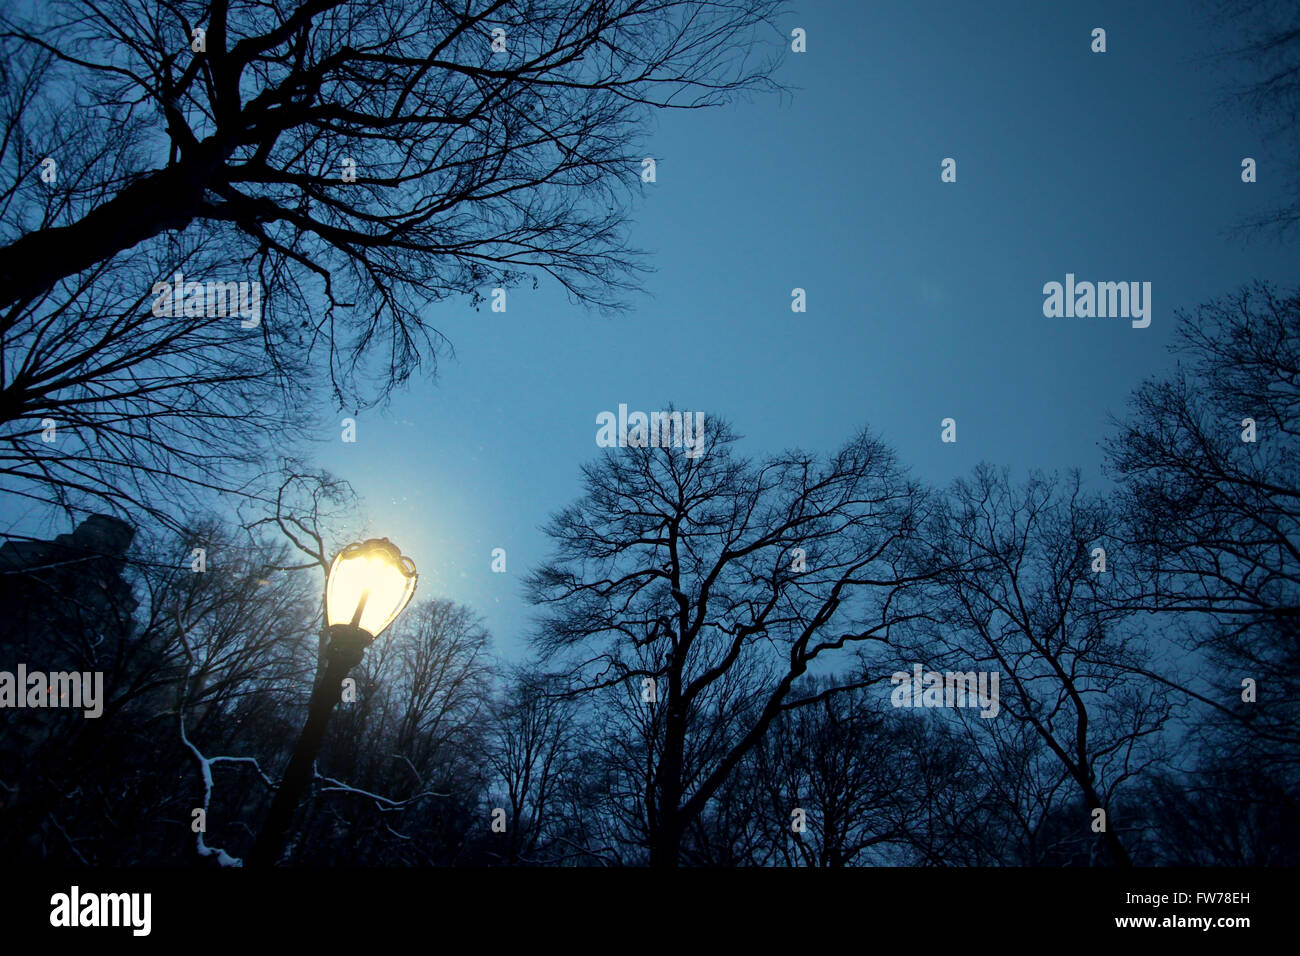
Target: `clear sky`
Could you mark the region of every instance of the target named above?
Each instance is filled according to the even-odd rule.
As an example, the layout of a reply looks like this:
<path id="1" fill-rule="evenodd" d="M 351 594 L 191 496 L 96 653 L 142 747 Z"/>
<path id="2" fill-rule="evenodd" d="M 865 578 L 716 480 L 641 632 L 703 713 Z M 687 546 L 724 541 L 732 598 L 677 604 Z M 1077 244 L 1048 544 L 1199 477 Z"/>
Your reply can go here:
<path id="1" fill-rule="evenodd" d="M 923 479 L 941 485 L 983 460 L 1025 469 L 1079 467 L 1096 478 L 1106 421 L 1143 377 L 1169 367 L 1174 313 L 1256 278 L 1293 283 L 1295 256 L 1276 242 L 1234 239 L 1231 227 L 1282 201 L 1282 183 L 1256 128 L 1222 105 L 1226 76 L 1204 56 L 1220 45 L 1201 7 L 1171 2 L 805 2 L 782 25 L 807 30 L 807 53 L 788 55 L 778 75 L 792 93 L 751 98 L 720 110 L 660 114 L 648 143 L 658 171 L 635 210 L 632 244 L 651 252 L 646 291 L 622 317 L 606 318 L 570 305 L 554 283 L 510 290 L 505 314 L 451 302 L 431 307 L 430 319 L 456 346 L 434 382 L 415 382 L 382 408 L 360 414 L 355 445 L 326 434 L 316 449 L 319 464 L 350 480 L 364 499 L 371 533 L 388 536 L 414 557 L 421 572 L 420 594 L 463 601 L 482 613 L 504 655 L 522 654 L 530 610 L 521 597 L 521 579 L 549 550 L 538 525 L 580 493 L 579 464 L 596 456 L 596 416 L 606 409 L 659 410 L 669 403 L 730 419 L 751 455 L 793 446 L 828 452 L 869 423 Z M 1151 282 L 1151 327 L 1135 330 L 1126 319 L 1044 318 L 1042 287 L 1071 271 L 1079 280 Z M 1242 183 L 1239 166 L 1246 155 L 1260 160 L 1258 183 Z M 940 420 L 956 418 L 958 442 L 940 443 Z M 1090 52 L 1092 28 L 1107 30 L 1107 53 Z M 506 548 L 507 573 L 491 572 L 491 550 Z M 957 161 L 957 183 L 939 181 L 944 157 Z M 806 289 L 807 312 L 790 311 L 794 287 Z"/>

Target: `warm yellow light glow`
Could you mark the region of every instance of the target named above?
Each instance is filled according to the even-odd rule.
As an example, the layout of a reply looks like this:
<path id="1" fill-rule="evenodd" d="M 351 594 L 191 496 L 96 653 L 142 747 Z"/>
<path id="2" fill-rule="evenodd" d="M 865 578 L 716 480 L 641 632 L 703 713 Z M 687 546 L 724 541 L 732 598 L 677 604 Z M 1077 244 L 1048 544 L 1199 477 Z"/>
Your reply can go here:
<path id="1" fill-rule="evenodd" d="M 386 539 L 372 539 L 365 542 L 347 546 L 336 556 L 331 566 L 326 587 L 327 624 L 356 624 L 376 638 L 388 627 L 409 601 L 415 590 L 417 577 L 414 564 Z"/>

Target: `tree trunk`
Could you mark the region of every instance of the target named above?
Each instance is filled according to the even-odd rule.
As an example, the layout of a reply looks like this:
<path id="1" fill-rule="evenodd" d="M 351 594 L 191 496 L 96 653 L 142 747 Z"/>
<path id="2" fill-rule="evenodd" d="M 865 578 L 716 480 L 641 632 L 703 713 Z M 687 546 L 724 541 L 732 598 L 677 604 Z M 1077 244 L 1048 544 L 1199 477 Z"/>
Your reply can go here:
<path id="1" fill-rule="evenodd" d="M 1112 828 L 1112 822 L 1109 811 L 1106 811 L 1105 829 L 1102 833 L 1103 842 L 1109 851 L 1115 866 L 1123 868 L 1132 868 L 1132 862 L 1122 842 Z M 1085 795 L 1091 807 L 1105 809 L 1099 795 L 1090 783 L 1084 783 Z"/>
<path id="2" fill-rule="evenodd" d="M 0 249 L 0 309 L 38 297 L 63 279 L 72 276 L 167 230 L 183 230 L 197 217 L 206 188 L 211 184 L 222 162 L 220 151 L 210 142 L 196 158 L 149 174 L 125 187 L 116 195 L 73 224 L 31 232 Z"/>
<path id="3" fill-rule="evenodd" d="M 685 718 L 677 703 L 678 698 L 675 693 L 669 703 L 665 729 L 664 752 L 658 768 L 660 812 L 657 830 L 652 834 L 650 864 L 653 868 L 669 868 L 678 866 L 683 824 L 681 819 L 682 771 L 685 742 Z"/>

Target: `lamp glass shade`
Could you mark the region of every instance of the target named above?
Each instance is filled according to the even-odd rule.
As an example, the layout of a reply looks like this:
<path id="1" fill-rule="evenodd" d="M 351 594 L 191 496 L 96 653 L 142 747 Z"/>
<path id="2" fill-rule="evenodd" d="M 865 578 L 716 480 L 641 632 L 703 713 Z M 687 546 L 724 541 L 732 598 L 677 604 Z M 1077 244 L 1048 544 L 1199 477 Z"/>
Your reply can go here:
<path id="1" fill-rule="evenodd" d="M 386 539 L 371 539 L 360 543 L 350 544 L 337 554 L 331 565 L 326 586 L 326 612 L 328 625 L 355 625 L 377 638 L 392 622 L 410 600 L 415 590 L 417 578 L 414 564 Z"/>

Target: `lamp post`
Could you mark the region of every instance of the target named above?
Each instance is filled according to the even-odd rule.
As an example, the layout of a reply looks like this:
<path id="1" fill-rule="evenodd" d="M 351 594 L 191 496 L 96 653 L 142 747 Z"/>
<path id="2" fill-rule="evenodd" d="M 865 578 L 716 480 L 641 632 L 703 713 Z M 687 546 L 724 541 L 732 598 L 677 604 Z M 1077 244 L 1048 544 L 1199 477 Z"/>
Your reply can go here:
<path id="1" fill-rule="evenodd" d="M 417 579 L 415 565 L 385 538 L 347 545 L 332 561 L 327 578 L 325 599 L 328 639 L 324 671 L 318 677 L 311 696 L 307 720 L 248 861 L 251 867 L 273 867 L 280 855 L 293 812 L 313 772 L 315 759 L 334 708 L 341 698 L 343 678 L 362 660 L 365 649 L 389 626 L 413 596 Z"/>

